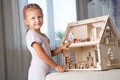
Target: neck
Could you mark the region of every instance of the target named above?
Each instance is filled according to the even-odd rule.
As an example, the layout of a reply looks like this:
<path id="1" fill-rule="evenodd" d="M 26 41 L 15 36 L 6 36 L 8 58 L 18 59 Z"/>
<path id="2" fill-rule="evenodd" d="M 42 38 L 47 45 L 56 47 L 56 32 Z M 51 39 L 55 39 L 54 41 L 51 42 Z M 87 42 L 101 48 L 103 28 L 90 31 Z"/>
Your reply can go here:
<path id="1" fill-rule="evenodd" d="M 40 34 L 42 34 L 40 30 L 41 29 L 34 30 L 36 29 L 30 29 Z"/>

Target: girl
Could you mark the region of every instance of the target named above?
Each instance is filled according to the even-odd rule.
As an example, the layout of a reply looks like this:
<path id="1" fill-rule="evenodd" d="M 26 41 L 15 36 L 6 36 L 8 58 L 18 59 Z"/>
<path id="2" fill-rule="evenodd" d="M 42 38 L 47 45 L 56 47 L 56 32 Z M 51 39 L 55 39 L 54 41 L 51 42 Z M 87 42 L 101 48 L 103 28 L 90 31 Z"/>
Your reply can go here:
<path id="1" fill-rule="evenodd" d="M 26 26 L 27 30 L 26 39 L 27 46 L 30 52 L 31 52 L 32 58 L 31 63 L 28 74 L 28 80 L 45 80 L 46 75 L 50 72 L 51 67 L 55 69 L 55 70 L 59 72 L 63 72 L 65 71 L 64 68 L 63 68 L 52 60 L 51 57 L 54 56 L 59 53 L 64 49 L 68 49 L 69 43 L 68 43 L 63 46 L 61 46 L 56 49 L 51 51 L 49 45 L 49 40 L 45 34 L 41 33 L 41 31 L 40 30 L 43 23 L 43 16 L 42 9 L 36 4 L 30 4 L 26 5 L 23 9 L 23 12 L 24 22 Z"/>

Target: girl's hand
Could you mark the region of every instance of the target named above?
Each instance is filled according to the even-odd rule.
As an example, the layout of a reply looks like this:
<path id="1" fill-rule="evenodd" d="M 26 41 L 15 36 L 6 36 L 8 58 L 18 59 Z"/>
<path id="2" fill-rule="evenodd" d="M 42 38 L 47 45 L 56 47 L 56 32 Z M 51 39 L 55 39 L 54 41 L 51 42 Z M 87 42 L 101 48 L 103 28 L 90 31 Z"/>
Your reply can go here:
<path id="1" fill-rule="evenodd" d="M 64 72 L 66 70 L 64 68 L 59 65 L 58 64 L 55 68 L 56 71 L 59 72 Z"/>
<path id="2" fill-rule="evenodd" d="M 66 49 L 68 49 L 68 47 L 71 43 L 72 42 L 67 42 L 67 43 L 62 46 L 61 46 L 63 50 Z"/>

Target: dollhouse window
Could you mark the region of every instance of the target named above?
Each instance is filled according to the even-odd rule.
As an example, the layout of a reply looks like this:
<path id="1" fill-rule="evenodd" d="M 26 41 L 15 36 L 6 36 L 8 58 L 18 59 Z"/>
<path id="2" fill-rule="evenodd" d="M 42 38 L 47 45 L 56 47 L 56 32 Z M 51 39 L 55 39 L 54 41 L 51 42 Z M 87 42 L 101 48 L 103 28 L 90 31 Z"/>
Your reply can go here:
<path id="1" fill-rule="evenodd" d="M 73 51 L 71 52 L 70 53 L 70 58 L 71 62 L 75 62 L 75 52 Z"/>

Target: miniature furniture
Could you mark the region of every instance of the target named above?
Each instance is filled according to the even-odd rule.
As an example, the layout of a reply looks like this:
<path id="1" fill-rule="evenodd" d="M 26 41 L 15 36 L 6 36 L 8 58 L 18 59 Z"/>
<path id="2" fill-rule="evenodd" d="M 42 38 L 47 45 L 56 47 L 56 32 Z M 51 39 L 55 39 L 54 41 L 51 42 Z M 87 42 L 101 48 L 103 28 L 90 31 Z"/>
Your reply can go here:
<path id="1" fill-rule="evenodd" d="M 46 80 L 120 80 L 120 69 L 110 69 L 112 70 L 102 71 L 94 71 L 96 72 L 90 71 L 73 71 L 61 73 L 56 72 L 48 74 L 46 77 Z"/>
<path id="2" fill-rule="evenodd" d="M 104 16 L 88 19 L 71 23 L 69 23 L 64 36 L 62 40 L 61 46 L 62 45 L 63 45 L 67 43 L 67 42 L 71 42 L 70 47 L 69 45 L 69 50 L 63 50 L 62 59 L 62 64 L 66 69 L 67 70 L 104 70 L 109 69 L 116 68 L 120 67 L 120 39 L 118 34 L 116 30 L 115 31 L 115 27 L 112 22 L 109 16 L 107 15 L 108 16 Z"/>

